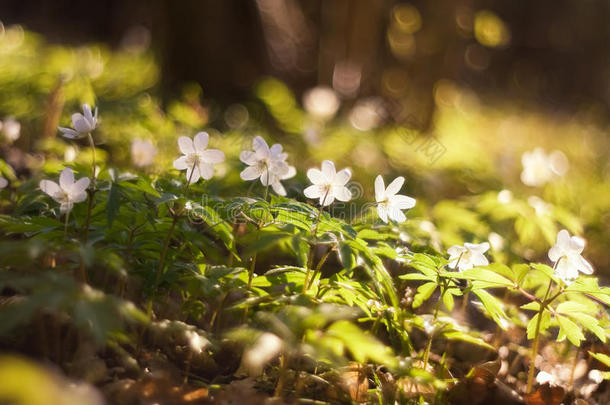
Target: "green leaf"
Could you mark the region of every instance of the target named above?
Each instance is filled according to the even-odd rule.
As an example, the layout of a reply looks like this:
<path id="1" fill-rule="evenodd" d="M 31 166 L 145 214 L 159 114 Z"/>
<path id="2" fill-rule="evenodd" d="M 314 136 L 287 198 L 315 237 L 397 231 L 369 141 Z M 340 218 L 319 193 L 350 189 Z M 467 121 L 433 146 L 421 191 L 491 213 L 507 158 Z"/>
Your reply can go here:
<path id="1" fill-rule="evenodd" d="M 532 302 L 522 305 L 520 308 L 527 310 L 539 311 L 540 309 L 540 303 L 536 301 L 532 301 Z"/>
<path id="2" fill-rule="evenodd" d="M 417 292 L 414 298 L 412 306 L 413 308 L 417 308 L 423 304 L 423 302 L 427 300 L 433 294 L 437 287 L 437 284 L 434 282 L 430 282 L 422 285 L 418 287 Z"/>
<path id="3" fill-rule="evenodd" d="M 537 313 L 532 318 L 527 325 L 527 338 L 531 340 L 535 338 L 535 333 L 536 325 L 538 321 L 539 313 Z M 542 314 L 540 325 L 539 333 L 543 333 L 547 330 L 550 325 L 551 317 L 550 312 L 545 310 Z"/>
<path id="4" fill-rule="evenodd" d="M 594 353 L 590 351 L 588 353 L 593 357 L 608 367 L 610 367 L 610 356 L 607 355 L 603 353 Z"/>
<path id="5" fill-rule="evenodd" d="M 591 309 L 587 306 L 581 303 L 573 301 L 566 301 L 559 304 L 556 309 L 556 312 L 567 315 L 573 314 L 577 315 L 581 313 L 592 313 Z"/>
<path id="6" fill-rule="evenodd" d="M 352 270 L 356 265 L 355 255 L 353 250 L 350 244 L 343 242 L 345 241 L 339 241 L 339 248 L 338 252 L 340 260 L 344 269 L 348 271 Z"/>
<path id="7" fill-rule="evenodd" d="M 419 273 L 408 273 L 406 274 L 400 275 L 399 278 L 405 280 L 415 280 L 430 281 L 434 281 L 435 277 Z"/>
<path id="8" fill-rule="evenodd" d="M 454 278 L 470 280 L 479 282 L 478 286 L 479 288 L 494 287 L 513 287 L 514 283 L 503 276 L 483 267 L 476 267 L 460 272 L 447 272 L 442 275 L 449 274 Z"/>
<path id="9" fill-rule="evenodd" d="M 481 289 L 477 289 L 472 291 L 480 300 L 488 315 L 504 330 L 506 330 L 508 325 L 507 316 L 503 309 L 501 301 L 491 294 L 486 291 Z"/>
<path id="10" fill-rule="evenodd" d="M 494 347 L 484 341 L 483 339 L 476 337 L 464 332 L 455 330 L 451 330 L 443 333 L 443 337 L 444 337 L 450 340 L 458 340 L 463 341 L 477 345 L 485 348 L 492 351 L 496 350 Z"/>
<path id="11" fill-rule="evenodd" d="M 139 178 L 135 183 L 128 181 L 121 182 L 121 186 L 145 193 L 153 196 L 159 198 L 162 196 L 159 193 L 152 185 L 149 181 L 143 178 Z"/>
<path id="12" fill-rule="evenodd" d="M 585 339 L 585 337 L 581 330 L 579 326 L 568 318 L 564 316 L 558 315 L 556 318 L 558 322 L 560 328 L 560 332 L 563 332 L 568 339 L 572 344 L 576 346 L 580 346 L 580 342 Z"/>
<path id="13" fill-rule="evenodd" d="M 107 205 L 106 205 L 108 226 L 110 229 L 119 211 L 120 207 L 120 195 L 119 186 L 116 182 L 112 182 L 107 198 Z"/>
<path id="14" fill-rule="evenodd" d="M 453 310 L 454 306 L 454 301 L 453 294 L 452 294 L 448 291 L 447 290 L 443 296 L 443 302 L 448 311 L 450 312 Z"/>
<path id="15" fill-rule="evenodd" d="M 330 336 L 334 337 L 343 341 L 346 348 L 357 362 L 364 363 L 370 360 L 381 364 L 385 364 L 393 367 L 396 361 L 395 357 L 393 356 L 390 348 L 386 346 L 375 338 L 348 321 L 342 320 L 333 323 L 328 329 L 326 333 Z"/>

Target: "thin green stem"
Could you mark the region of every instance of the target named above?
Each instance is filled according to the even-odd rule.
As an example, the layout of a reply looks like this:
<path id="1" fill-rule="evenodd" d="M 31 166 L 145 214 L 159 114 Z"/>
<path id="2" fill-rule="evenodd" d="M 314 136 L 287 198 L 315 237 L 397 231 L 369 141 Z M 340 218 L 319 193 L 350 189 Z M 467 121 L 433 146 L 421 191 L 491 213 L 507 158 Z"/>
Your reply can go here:
<path id="1" fill-rule="evenodd" d="M 313 243 L 310 247 L 308 256 L 307 269 L 302 291 L 303 294 L 305 294 L 309 287 L 309 281 L 310 277 L 311 269 L 313 265 L 314 253 L 313 249 L 315 248 L 317 240 L 317 232 L 321 218 L 322 213 L 325 203 L 327 197 L 330 190 L 331 189 L 327 189 L 322 201 L 312 232 Z"/>
<path id="2" fill-rule="evenodd" d="M 68 227 L 69 221 L 70 210 L 69 209 L 66 213 L 65 219 L 64 234 L 64 238 L 67 238 Z"/>
<path id="3" fill-rule="evenodd" d="M 266 184 L 264 194 L 264 200 L 267 201 L 269 188 L 269 181 L 270 177 L 269 168 L 267 164 L 265 164 L 266 170 Z"/>
<path id="4" fill-rule="evenodd" d="M 326 261 L 333 249 L 329 249 L 321 259 L 315 269 L 313 275 L 309 281 L 309 284 L 308 289 L 312 288 L 313 283 L 316 278 L 316 275 L 320 272 L 322 267 Z"/>
<path id="5" fill-rule="evenodd" d="M 431 332 L 424 352 L 423 359 L 423 369 L 426 370 L 428 365 L 429 357 L 434 336 L 435 333 L 436 323 L 437 320 L 441 302 L 446 291 L 446 284 L 443 279 L 440 295 L 435 306 L 435 310 L 434 310 L 432 323 L 431 327 L 433 328 Z"/>
<path id="6" fill-rule="evenodd" d="M 528 376 L 526 393 L 530 394 L 532 389 L 535 371 L 535 360 L 537 356 L 540 337 L 540 329 L 543 313 L 548 303 L 547 300 L 549 294 L 552 286 L 553 280 L 551 279 L 547 288 L 546 292 L 542 301 L 540 304 L 534 335 L 534 342 L 533 340 Z"/>
<path id="7" fill-rule="evenodd" d="M 93 189 L 95 188 L 96 180 L 96 154 L 94 141 L 92 136 L 91 133 L 88 133 L 88 138 L 92 154 L 92 165 L 91 184 Z"/>
<path id="8" fill-rule="evenodd" d="M 83 239 L 85 243 L 88 241 L 88 235 L 92 210 L 93 208 L 95 192 L 96 192 L 96 153 L 94 140 L 90 132 L 87 135 L 92 154 L 92 165 L 90 183 L 90 187 L 87 191 L 89 196 L 87 215 L 83 231 Z"/>
<path id="9" fill-rule="evenodd" d="M 250 266 L 249 271 L 247 289 L 249 292 L 251 289 L 252 283 L 254 275 L 255 265 L 256 267 L 257 252 L 254 252 L 253 256 L 252 257 Z"/>
<path id="10" fill-rule="evenodd" d="M 172 223 L 168 232 L 165 239 L 155 277 L 155 284 L 154 282 L 155 289 L 158 285 L 163 271 L 168 250 L 172 235 L 179 218 L 179 214 L 174 214 L 173 218 Z M 148 313 L 149 318 L 152 313 L 152 296 L 148 303 L 147 313 Z"/>
<path id="11" fill-rule="evenodd" d="M 96 190 L 93 188 L 87 190 L 88 194 L 88 203 L 86 219 L 83 228 L 83 239 L 84 243 L 87 243 L 88 239 L 88 235 L 90 224 L 91 219 L 91 215 L 94 203 L 94 199 Z"/>

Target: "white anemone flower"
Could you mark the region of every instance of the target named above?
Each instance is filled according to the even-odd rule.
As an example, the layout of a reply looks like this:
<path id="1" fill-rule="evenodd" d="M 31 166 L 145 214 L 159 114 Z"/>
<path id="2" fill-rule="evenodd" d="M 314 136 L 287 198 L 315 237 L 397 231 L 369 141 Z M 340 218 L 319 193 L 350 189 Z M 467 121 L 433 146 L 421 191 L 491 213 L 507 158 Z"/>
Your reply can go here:
<path id="1" fill-rule="evenodd" d="M 377 203 L 377 211 L 380 218 L 386 223 L 388 223 L 388 218 L 397 222 L 404 222 L 406 217 L 402 210 L 413 208 L 416 204 L 416 200 L 405 195 L 401 195 L 397 194 L 403 186 L 405 179 L 401 176 L 393 180 L 386 189 L 382 176 L 378 175 L 375 180 L 375 196 Z"/>
<path id="2" fill-rule="evenodd" d="M 8 180 L 6 178 L 2 177 L 0 177 L 0 189 L 3 189 L 7 187 L 8 185 Z"/>
<path id="3" fill-rule="evenodd" d="M 450 256 L 448 265 L 451 269 L 455 269 L 457 267 L 460 272 L 466 270 L 470 269 L 476 266 L 484 266 L 489 264 L 488 259 L 483 255 L 490 247 L 488 241 L 480 244 L 465 243 L 463 246 L 456 245 L 449 248 L 448 252 Z"/>
<path id="4" fill-rule="evenodd" d="M 276 193 L 283 196 L 286 196 L 286 191 L 280 181 L 296 176 L 296 169 L 286 163 L 287 155 L 280 144 L 275 144 L 269 147 L 265 140 L 260 136 L 256 136 L 253 140 L 253 151 L 242 151 L 240 155 L 240 160 L 249 166 L 240 173 L 241 178 L 246 181 L 251 181 L 260 178 L 261 183 L 265 186 L 271 186 Z"/>
<path id="5" fill-rule="evenodd" d="M 5 139 L 10 143 L 16 141 L 20 136 L 21 125 L 18 121 L 11 117 L 6 118 L 2 125 L 0 125 L 3 134 Z"/>
<path id="6" fill-rule="evenodd" d="M 81 138 L 92 132 L 97 127 L 98 119 L 98 111 L 96 106 L 94 114 L 93 115 L 89 104 L 83 104 L 83 114 L 79 113 L 73 113 L 72 118 L 73 129 L 71 128 L 59 127 L 59 129 L 62 133 L 64 137 L 71 139 L 76 139 Z"/>
<path id="7" fill-rule="evenodd" d="M 521 179 L 524 184 L 529 186 L 536 187 L 541 186 L 548 182 L 557 176 L 562 176 L 567 172 L 569 164 L 565 155 L 560 151 L 556 150 L 548 154 L 542 148 L 538 147 L 531 151 L 523 152 L 522 159 L 523 170 L 521 174 Z"/>
<path id="8" fill-rule="evenodd" d="M 178 144 L 183 155 L 174 161 L 173 166 L 179 170 L 187 170 L 186 177 L 190 184 L 195 183 L 201 178 L 208 180 L 213 177 L 214 169 L 212 165 L 222 163 L 225 159 L 224 153 L 216 149 L 206 149 L 208 145 L 209 137 L 208 133 L 204 132 L 198 132 L 193 139 L 183 136 L 178 139 Z"/>
<path id="9" fill-rule="evenodd" d="M 132 163 L 137 167 L 143 168 L 152 165 L 156 156 L 158 151 L 151 141 L 147 140 L 138 139 L 134 139 L 131 144 L 131 150 L 130 148 Z"/>
<path id="10" fill-rule="evenodd" d="M 56 202 L 60 203 L 60 211 L 62 214 L 71 211 L 75 203 L 84 202 L 87 198 L 86 190 L 90 183 L 90 179 L 86 177 L 81 178 L 75 182 L 73 170 L 69 168 L 66 168 L 61 171 L 59 179 L 59 184 L 49 180 L 42 180 L 39 185 L 40 189 L 45 193 L 52 197 Z"/>
<path id="11" fill-rule="evenodd" d="M 558 232 L 556 243 L 548 252 L 548 256 L 555 266 L 555 274 L 566 284 L 570 284 L 579 276 L 579 272 L 586 274 L 592 274 L 594 270 L 592 266 L 587 260 L 583 258 L 581 254 L 584 249 L 586 243 L 583 238 L 576 236 L 570 236 L 569 232 L 565 229 Z"/>
<path id="12" fill-rule="evenodd" d="M 318 198 L 322 207 L 332 204 L 335 199 L 345 202 L 350 201 L 352 194 L 346 185 L 351 177 L 351 171 L 346 168 L 337 172 L 333 162 L 329 160 L 324 160 L 321 166 L 321 170 L 314 168 L 308 169 L 307 176 L 313 185 L 307 187 L 304 191 L 305 197 L 313 199 Z"/>

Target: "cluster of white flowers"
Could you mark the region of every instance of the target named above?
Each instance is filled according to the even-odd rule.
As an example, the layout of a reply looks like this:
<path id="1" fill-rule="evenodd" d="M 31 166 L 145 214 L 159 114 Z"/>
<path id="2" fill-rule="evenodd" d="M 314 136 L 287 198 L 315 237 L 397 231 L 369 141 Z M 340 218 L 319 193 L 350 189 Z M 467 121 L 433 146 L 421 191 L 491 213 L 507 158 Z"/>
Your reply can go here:
<path id="1" fill-rule="evenodd" d="M 556 242 L 554 246 L 550 248 L 548 255 L 549 259 L 554 263 L 555 275 L 567 285 L 571 284 L 581 273 L 589 275 L 593 273 L 593 268 L 589 262 L 583 258 L 581 254 L 585 246 L 585 240 L 577 236 L 571 236 L 567 230 L 562 230 L 558 233 Z M 484 266 L 489 264 L 488 259 L 483 255 L 490 247 L 488 241 L 480 244 L 476 244 L 466 243 L 462 246 L 455 245 L 448 249 L 449 258 L 449 262 L 448 266 L 452 269 L 457 268 L 459 272 L 478 266 Z"/>
<path id="2" fill-rule="evenodd" d="M 262 136 L 256 136 L 252 143 L 253 150 L 241 151 L 240 160 L 248 166 L 239 175 L 245 181 L 260 180 L 264 186 L 270 186 L 279 195 L 287 195 L 281 181 L 296 176 L 296 169 L 287 163 L 287 155 L 280 144 L 273 144 L 270 148 Z M 213 177 L 215 164 L 222 163 L 225 159 L 224 153 L 216 149 L 208 149 L 209 135 L 205 132 L 200 132 L 192 139 L 185 136 L 178 138 L 179 148 L 183 155 L 174 161 L 173 166 L 179 170 L 185 170 L 188 183 L 195 183 L 201 178 L 207 180 Z M 306 198 L 317 199 L 322 207 L 331 205 L 335 200 L 346 202 L 352 199 L 352 194 L 347 185 L 352 175 L 349 167 L 338 171 L 332 161 L 324 159 L 320 169 L 312 168 L 307 171 L 307 176 L 312 184 L 303 191 Z M 558 233 L 556 243 L 548 252 L 549 259 L 554 263 L 555 275 L 568 285 L 577 278 L 580 273 L 593 274 L 593 267 L 581 254 L 585 246 L 585 239 L 575 236 L 570 236 L 567 230 L 562 230 Z M 522 160 L 524 169 L 520 177 L 525 184 L 533 186 L 542 185 L 556 175 L 563 175 L 567 169 L 567 160 L 561 152 L 555 151 L 548 155 L 540 148 L 523 154 Z M 403 210 L 415 207 L 416 199 L 398 194 L 405 181 L 404 176 L 396 177 L 386 188 L 383 177 L 379 174 L 374 183 L 378 217 L 383 221 L 405 222 L 406 218 Z M 87 196 L 86 190 L 90 182 L 89 178 L 74 179 L 74 174 L 70 168 L 66 168 L 60 173 L 59 184 L 49 180 L 42 180 L 39 188 L 60 204 L 60 212 L 65 213 L 70 211 L 74 204 L 86 200 Z M 478 244 L 466 243 L 462 246 L 456 245 L 449 247 L 449 268 L 461 271 L 490 264 L 484 254 L 489 250 L 490 244 L 485 242 Z M 83 104 L 83 114 L 76 113 L 71 116 L 74 129 L 59 127 L 64 136 L 71 139 L 77 139 L 91 133 L 98 125 L 97 108 L 93 114 L 89 105 Z M 131 145 L 132 162 L 139 167 L 145 167 L 152 164 L 157 153 L 156 147 L 149 141 L 135 139 Z M 3 126 L 12 125 L 11 136 L 19 132 L 18 123 L 5 120 Z M 0 177 L 0 189 L 9 184 L 6 179 Z M 538 200 L 529 202 L 538 210 Z M 508 200 L 508 191 L 504 190 Z"/>
<path id="3" fill-rule="evenodd" d="M 84 202 L 88 196 L 86 191 L 90 184 L 90 179 L 85 177 L 75 180 L 74 173 L 71 168 L 65 168 L 60 172 L 59 183 L 49 180 L 42 180 L 39 184 L 40 189 L 60 204 L 60 212 L 67 215 L 72 209 L 75 203 Z M 88 104 L 83 104 L 83 114 L 79 113 L 75 113 L 71 116 L 73 128 L 58 127 L 63 136 L 69 139 L 78 139 L 86 136 L 96 129 L 98 121 L 97 108 L 93 114 Z"/>
<path id="4" fill-rule="evenodd" d="M 524 184 L 529 186 L 536 187 L 544 185 L 555 177 L 562 176 L 567 172 L 569 164 L 565 155 L 560 151 L 556 150 L 548 154 L 543 149 L 538 147 L 531 151 L 523 152 L 522 159 L 523 170 L 521 174 L 521 179 Z"/>

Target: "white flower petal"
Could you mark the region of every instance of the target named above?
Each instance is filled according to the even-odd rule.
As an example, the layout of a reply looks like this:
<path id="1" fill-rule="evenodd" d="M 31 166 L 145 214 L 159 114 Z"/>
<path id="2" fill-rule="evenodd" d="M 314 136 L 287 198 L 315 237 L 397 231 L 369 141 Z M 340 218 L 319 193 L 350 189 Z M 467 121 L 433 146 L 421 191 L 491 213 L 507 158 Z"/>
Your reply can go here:
<path id="1" fill-rule="evenodd" d="M 86 177 L 84 177 L 73 183 L 74 184 L 70 187 L 70 191 L 69 191 L 71 195 L 75 195 L 84 194 L 86 200 L 87 195 L 84 191 L 89 187 L 90 183 L 90 179 Z M 79 201 L 74 201 L 77 202 L 81 202 Z"/>
<path id="2" fill-rule="evenodd" d="M 178 138 L 178 142 L 179 148 L 182 153 L 186 155 L 193 153 L 195 153 L 195 150 L 193 141 L 190 137 L 182 136 Z"/>
<path id="3" fill-rule="evenodd" d="M 225 156 L 223 152 L 219 150 L 215 149 L 211 149 L 207 150 L 204 150 L 201 154 L 201 158 L 202 158 L 204 162 L 211 164 L 216 164 L 221 163 L 225 160 Z"/>
<path id="4" fill-rule="evenodd" d="M 401 223 L 405 221 L 406 221 L 406 217 L 404 213 L 399 209 L 394 207 L 392 207 L 389 212 L 389 217 L 396 222 Z"/>
<path id="5" fill-rule="evenodd" d="M 329 160 L 324 160 L 321 166 L 322 170 L 321 170 L 324 177 L 327 182 L 333 182 L 336 174 L 336 171 L 335 166 L 333 162 Z"/>
<path id="6" fill-rule="evenodd" d="M 578 270 L 575 263 L 567 257 L 562 257 L 556 265 L 555 268 L 555 274 L 567 284 L 569 284 L 578 277 Z"/>
<path id="7" fill-rule="evenodd" d="M 200 132 L 195 135 L 193 142 L 194 146 L 194 147 L 197 152 L 201 152 L 205 150 L 207 148 L 209 140 L 209 134 L 205 132 Z"/>
<path id="8" fill-rule="evenodd" d="M 390 183 L 387 188 L 385 192 L 386 195 L 389 196 L 397 194 L 399 192 L 403 185 L 405 180 L 403 176 L 399 176 Z"/>
<path id="9" fill-rule="evenodd" d="M 464 247 L 457 245 L 453 245 L 455 246 L 451 246 L 447 251 L 450 256 L 454 256 L 456 257 L 462 254 L 466 250 Z"/>
<path id="10" fill-rule="evenodd" d="M 280 144 L 273 144 L 270 148 L 270 154 L 273 156 L 277 156 L 281 154 L 283 149 L 282 145 Z"/>
<path id="11" fill-rule="evenodd" d="M 330 195 L 331 195 L 335 198 L 340 201 L 345 202 L 349 201 L 352 197 L 352 193 L 351 192 L 347 187 L 343 186 L 333 186 L 331 189 Z"/>
<path id="12" fill-rule="evenodd" d="M 276 194 L 283 196 L 287 195 L 286 194 L 286 191 L 283 185 L 278 181 L 272 183 L 271 186 Z"/>
<path id="13" fill-rule="evenodd" d="M 61 202 L 60 207 L 60 211 L 63 215 L 64 214 L 72 210 L 73 206 L 73 203 L 71 202 Z"/>
<path id="14" fill-rule="evenodd" d="M 289 168 L 288 164 L 286 162 L 280 161 L 272 161 L 269 168 L 270 172 L 271 172 L 277 176 L 281 176 L 288 172 Z"/>
<path id="15" fill-rule="evenodd" d="M 311 182 L 315 185 L 321 184 L 325 183 L 325 178 L 323 174 L 320 170 L 313 168 L 312 168 L 307 171 L 307 176 Z"/>
<path id="16" fill-rule="evenodd" d="M 74 203 L 78 203 L 82 202 L 86 200 L 88 196 L 86 192 L 78 192 L 80 193 L 75 193 L 70 195 L 70 201 Z M 84 180 L 88 180 L 86 177 Z"/>
<path id="17" fill-rule="evenodd" d="M 0 177 L 0 189 L 2 189 L 6 187 L 7 187 L 8 184 L 8 180 L 2 177 Z"/>
<path id="18" fill-rule="evenodd" d="M 39 186 L 42 191 L 50 196 L 55 199 L 59 197 L 58 196 L 62 194 L 62 192 L 60 186 L 56 183 L 50 180 L 42 180 L 39 184 Z"/>
<path id="19" fill-rule="evenodd" d="M 295 176 L 297 172 L 295 167 L 293 166 L 289 166 L 288 169 L 288 171 L 284 174 L 280 176 L 280 179 L 283 180 L 289 179 Z"/>
<path id="20" fill-rule="evenodd" d="M 240 154 L 240 160 L 244 163 L 251 166 L 257 164 L 258 161 L 256 153 L 252 151 L 242 151 Z"/>
<path id="21" fill-rule="evenodd" d="M 374 185 L 375 191 L 375 197 L 377 202 L 381 202 L 385 200 L 386 199 L 385 194 L 385 186 L 383 178 L 380 174 L 375 179 Z M 387 219 L 386 221 L 383 222 L 387 222 Z"/>
<path id="22" fill-rule="evenodd" d="M 188 168 L 189 168 L 189 166 L 187 160 L 187 156 L 181 156 L 173 162 L 173 166 L 178 170 L 184 170 Z"/>
<path id="23" fill-rule="evenodd" d="M 489 262 L 487 258 L 481 253 L 477 252 L 473 252 L 471 259 L 471 263 L 475 266 L 485 266 L 489 264 Z"/>
<path id="24" fill-rule="evenodd" d="M 62 189 L 68 193 L 71 189 L 74 183 L 74 175 L 73 171 L 69 168 L 66 168 L 61 171 L 59 178 L 59 184 Z"/>
<path id="25" fill-rule="evenodd" d="M 579 254 L 584 250 L 586 243 L 586 242 L 583 237 L 574 236 L 570 238 L 569 245 L 569 250 L 574 253 Z"/>
<path id="26" fill-rule="evenodd" d="M 321 197 L 325 194 L 326 190 L 323 186 L 317 185 L 316 186 L 315 184 L 308 187 L 303 191 L 304 195 L 308 198 L 313 199 Z"/>
<path id="27" fill-rule="evenodd" d="M 335 198 L 336 197 L 329 193 L 327 194 L 329 195 L 322 195 L 320 198 L 320 205 L 322 206 L 326 206 L 330 205 L 334 202 Z"/>
<path id="28" fill-rule="evenodd" d="M 377 212 L 380 218 L 383 222 L 388 223 L 388 213 L 385 204 L 378 204 L 377 207 Z"/>
<path id="29" fill-rule="evenodd" d="M 333 184 L 343 185 L 347 184 L 347 183 L 351 177 L 351 173 L 350 169 L 345 168 L 347 169 L 343 169 L 337 173 L 336 174 L 334 179 Z"/>
<path id="30" fill-rule="evenodd" d="M 208 180 L 212 178 L 214 173 L 213 164 L 203 163 L 204 162 L 200 163 L 198 167 L 201 178 Z"/>
<path id="31" fill-rule="evenodd" d="M 260 136 L 256 136 L 253 140 L 253 148 L 258 158 L 261 159 L 269 158 L 271 154 L 269 148 L 269 147 L 265 140 Z"/>
<path id="32" fill-rule="evenodd" d="M 482 254 L 489 250 L 490 246 L 488 242 L 484 242 L 480 244 L 478 244 L 464 243 L 464 247 L 472 251 L 473 252 L 477 252 Z"/>
<path id="33" fill-rule="evenodd" d="M 87 104 L 83 104 L 83 110 L 85 119 L 89 122 L 92 127 L 94 120 L 94 119 L 92 115 L 90 106 Z"/>
<path id="34" fill-rule="evenodd" d="M 390 197 L 389 201 L 391 205 L 395 206 L 400 209 L 408 209 L 413 208 L 416 204 L 416 200 L 410 197 L 403 195 L 395 195 L 391 197 Z"/>
<path id="35" fill-rule="evenodd" d="M 564 229 L 558 232 L 557 237 L 556 245 L 557 245 L 565 250 L 569 249 L 570 243 L 570 236 L 568 231 Z"/>
<path id="36" fill-rule="evenodd" d="M 81 137 L 82 135 L 75 130 L 70 128 L 60 127 L 58 127 L 58 128 L 64 137 L 71 139 L 75 139 Z"/>
<path id="37" fill-rule="evenodd" d="M 262 172 L 258 166 L 249 166 L 240 173 L 241 180 L 250 181 L 254 180 L 258 178 L 262 175 Z"/>
<path id="38" fill-rule="evenodd" d="M 564 251 L 563 250 L 560 246 L 556 245 L 553 245 L 548 252 L 548 256 L 549 258 L 552 262 L 556 262 L 564 255 Z"/>
<path id="39" fill-rule="evenodd" d="M 74 129 L 78 132 L 84 134 L 90 133 L 92 129 L 91 125 L 82 114 L 78 113 L 76 113 L 72 115 L 72 120 Z"/>
<path id="40" fill-rule="evenodd" d="M 583 273 L 588 275 L 593 274 L 594 270 L 591 264 L 585 259 L 581 256 L 579 254 L 578 258 L 579 264 L 578 270 L 579 270 Z"/>
<path id="41" fill-rule="evenodd" d="M 255 136 L 253 139 L 252 146 L 253 144 L 253 148 L 255 151 L 259 149 L 268 150 L 269 148 L 267 142 L 260 136 Z"/>
<path id="42" fill-rule="evenodd" d="M 188 167 L 186 173 L 186 177 L 187 181 L 191 184 L 196 183 L 200 178 L 200 172 L 199 167 Z"/>

